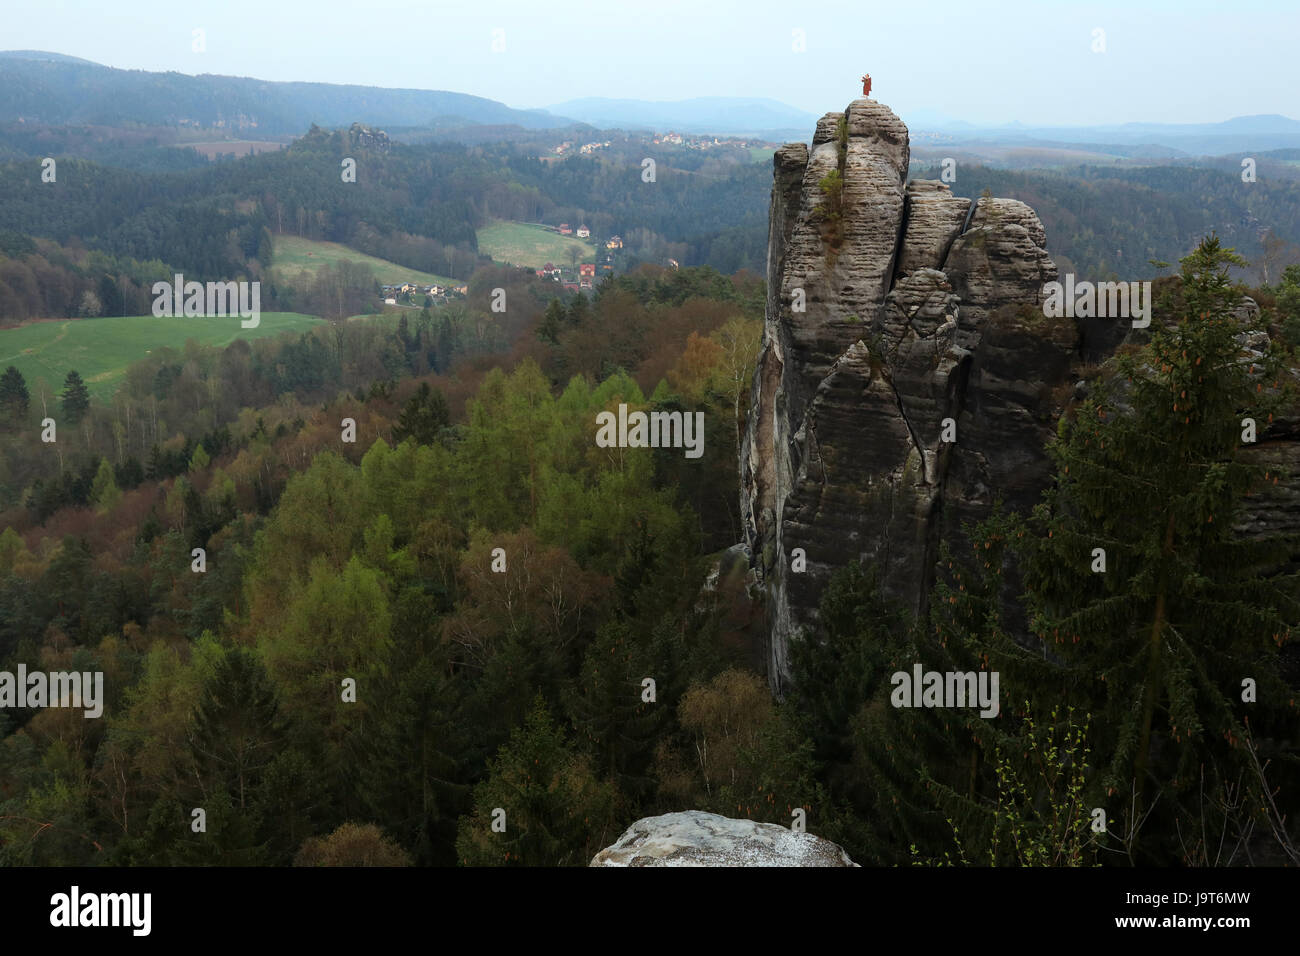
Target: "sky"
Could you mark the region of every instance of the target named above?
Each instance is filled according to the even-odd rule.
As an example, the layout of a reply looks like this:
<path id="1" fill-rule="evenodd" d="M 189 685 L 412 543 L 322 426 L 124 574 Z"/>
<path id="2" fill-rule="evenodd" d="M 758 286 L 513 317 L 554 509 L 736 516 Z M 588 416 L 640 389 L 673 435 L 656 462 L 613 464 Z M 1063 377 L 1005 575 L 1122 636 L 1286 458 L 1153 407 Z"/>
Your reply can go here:
<path id="1" fill-rule="evenodd" d="M 765 96 L 820 116 L 861 95 L 861 73 L 873 74 L 873 96 L 905 117 L 922 113 L 984 125 L 1100 125 L 1129 122 L 1217 122 L 1235 116 L 1274 113 L 1300 118 L 1300 60 L 1293 48 L 1300 31 L 1298 0 L 1124 0 L 1107 3 L 1076 3 L 1065 0 L 790 2 L 711 0 L 551 0 L 542 4 L 511 0 L 151 0 L 7 0 L 0 32 L 0 49 L 32 49 L 63 53 L 119 68 L 456 91 L 484 96 L 518 108 L 544 107 L 583 96 L 671 100 L 702 96 Z M 205 50 L 195 52 L 195 30 L 202 30 Z"/>

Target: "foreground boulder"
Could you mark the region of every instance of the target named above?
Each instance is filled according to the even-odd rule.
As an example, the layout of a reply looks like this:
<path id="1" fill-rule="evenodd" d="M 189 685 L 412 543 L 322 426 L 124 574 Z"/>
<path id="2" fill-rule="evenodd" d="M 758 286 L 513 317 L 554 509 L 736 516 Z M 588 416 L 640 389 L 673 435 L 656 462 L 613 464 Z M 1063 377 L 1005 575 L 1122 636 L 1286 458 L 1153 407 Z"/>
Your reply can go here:
<path id="1" fill-rule="evenodd" d="M 778 825 L 731 818 L 699 811 L 686 811 L 644 818 L 631 825 L 614 844 L 597 854 L 590 866 L 755 866 L 846 867 L 857 866 L 837 844 L 808 833 L 798 833 Z"/>

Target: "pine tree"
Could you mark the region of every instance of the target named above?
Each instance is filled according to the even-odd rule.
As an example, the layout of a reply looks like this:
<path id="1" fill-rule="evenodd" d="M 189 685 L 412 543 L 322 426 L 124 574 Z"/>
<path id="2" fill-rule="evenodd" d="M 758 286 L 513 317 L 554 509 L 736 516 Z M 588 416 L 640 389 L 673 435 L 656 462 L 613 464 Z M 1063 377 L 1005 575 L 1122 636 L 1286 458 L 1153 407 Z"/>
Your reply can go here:
<path id="1" fill-rule="evenodd" d="M 557 345 L 561 329 L 567 322 L 566 311 L 558 299 L 552 299 L 548 305 L 538 326 L 538 338 L 553 345 Z"/>
<path id="2" fill-rule="evenodd" d="M 250 651 L 231 648 L 204 682 L 202 694 L 192 716 L 188 740 L 203 791 L 223 790 L 230 794 L 234 806 L 242 810 L 250 806 L 264 770 L 274 760 L 284 733 L 275 687 L 262 664 Z"/>
<path id="3" fill-rule="evenodd" d="M 645 639 L 624 620 L 611 620 L 602 627 L 585 652 L 569 707 L 574 725 L 596 755 L 599 767 L 628 795 L 636 799 L 647 796 L 652 786 L 649 765 L 656 739 L 661 739 L 669 713 L 668 705 L 658 702 L 659 682 L 666 682 L 670 651 L 662 634 L 656 633 Z M 650 688 L 643 682 L 647 678 L 654 680 L 655 700 L 647 700 Z"/>
<path id="4" fill-rule="evenodd" d="M 0 416 L 8 423 L 17 425 L 25 421 L 28 411 L 30 398 L 24 377 L 16 367 L 11 364 L 0 377 Z"/>
<path id="5" fill-rule="evenodd" d="M 1262 431 L 1279 401 L 1275 356 L 1245 355 L 1236 338 L 1242 330 L 1232 314 L 1241 296 L 1228 277 L 1228 267 L 1243 261 L 1212 236 L 1182 261 L 1181 320 L 1171 326 L 1154 325 L 1149 345 L 1116 359 L 1117 373 L 1060 423 L 1050 450 L 1059 473 L 1021 539 L 1032 629 L 1043 642 L 1043 658 L 1053 663 L 1038 682 L 1039 700 L 1060 696 L 1092 711 L 1100 739 L 1094 751 L 1111 756 L 1102 778 L 1116 818 L 1124 813 L 1130 859 L 1154 862 L 1176 860 L 1179 836 L 1205 829 L 1204 806 L 1240 779 L 1254 782 L 1247 808 L 1265 804 L 1243 743 L 1251 729 L 1294 739 L 1296 711 L 1278 674 L 1277 655 L 1299 611 L 1295 574 L 1280 572 L 1292 541 L 1244 539 L 1232 530 L 1244 497 L 1274 476 L 1242 456 L 1243 418 L 1253 418 Z M 1259 704 L 1242 703 L 1242 681 L 1256 680 Z M 1139 835 L 1133 829 L 1152 809 Z"/>
<path id="6" fill-rule="evenodd" d="M 586 756 L 576 751 L 553 722 L 540 694 L 524 724 L 513 731 L 509 741 L 489 763 L 489 775 L 473 792 L 474 813 L 461 818 L 456 851 L 467 865 L 583 866 L 617 835 L 614 828 L 614 788 L 596 777 Z M 496 820 L 504 831 L 492 829 Z"/>
<path id="7" fill-rule="evenodd" d="M 435 348 L 437 361 L 435 370 L 440 373 L 446 373 L 450 368 L 458 346 L 458 337 L 456 331 L 448 317 L 444 315 L 440 324 Z"/>
<path id="8" fill-rule="evenodd" d="M 429 445 L 433 444 L 442 430 L 449 425 L 450 419 L 447 403 L 441 390 L 432 389 L 427 382 L 423 382 L 416 393 L 408 401 L 394 427 L 393 440 L 399 444 L 407 438 L 413 438 L 418 444 Z"/>
<path id="9" fill-rule="evenodd" d="M 580 327 L 590 319 L 592 314 L 591 305 L 586 295 L 578 291 L 568 309 L 568 324 L 573 327 Z"/>
<path id="10" fill-rule="evenodd" d="M 90 403 L 89 392 L 78 372 L 71 369 L 66 377 L 61 399 L 62 410 L 68 422 L 75 425 L 83 419 L 89 408 Z"/>
<path id="11" fill-rule="evenodd" d="M 906 847 L 918 845 L 923 856 L 939 856 L 952 842 L 951 818 L 964 829 L 972 828 L 981 811 L 976 802 L 992 778 L 978 757 L 982 739 L 993 730 L 974 710 L 899 708 L 892 706 L 893 675 L 901 670 L 910 676 L 916 663 L 925 671 L 976 670 L 982 665 L 976 648 L 945 642 L 940 634 L 924 635 L 913 618 L 881 594 L 875 569 L 853 562 L 833 576 L 822 597 L 819 616 L 820 632 L 792 644 L 791 659 L 795 680 L 790 701 L 800 714 L 805 733 L 815 744 L 814 758 L 833 807 L 824 814 L 832 820 L 824 835 L 844 845 L 854 859 L 879 865 L 910 862 Z M 956 795 L 949 806 L 941 805 L 941 790 Z"/>

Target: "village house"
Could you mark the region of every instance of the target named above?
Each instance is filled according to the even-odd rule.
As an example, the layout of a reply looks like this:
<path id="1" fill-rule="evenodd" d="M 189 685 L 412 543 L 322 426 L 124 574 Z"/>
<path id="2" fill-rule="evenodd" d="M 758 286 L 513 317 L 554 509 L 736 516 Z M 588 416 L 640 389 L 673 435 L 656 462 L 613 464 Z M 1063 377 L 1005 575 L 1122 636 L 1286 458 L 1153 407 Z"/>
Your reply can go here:
<path id="1" fill-rule="evenodd" d="M 558 230 L 561 235 L 571 235 L 573 230 L 568 223 L 561 223 Z"/>
<path id="2" fill-rule="evenodd" d="M 576 232 L 576 236 L 579 238 L 586 238 L 590 237 L 590 232 L 587 226 L 585 224 L 579 226 Z"/>
<path id="3" fill-rule="evenodd" d="M 590 278 L 595 276 L 595 263 L 584 263 L 579 266 L 579 276 L 581 277 Z"/>
<path id="4" fill-rule="evenodd" d="M 620 236 L 614 235 L 605 244 L 607 249 L 623 249 L 623 241 Z"/>

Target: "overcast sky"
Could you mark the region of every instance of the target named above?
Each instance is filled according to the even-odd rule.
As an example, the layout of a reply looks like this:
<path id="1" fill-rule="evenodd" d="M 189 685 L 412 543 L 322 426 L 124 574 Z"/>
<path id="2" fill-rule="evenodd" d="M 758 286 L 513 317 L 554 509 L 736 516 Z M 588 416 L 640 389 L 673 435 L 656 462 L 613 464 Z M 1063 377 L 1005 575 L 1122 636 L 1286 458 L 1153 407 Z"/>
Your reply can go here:
<path id="1" fill-rule="evenodd" d="M 924 111 L 980 124 L 1089 125 L 1135 121 L 1213 122 L 1241 115 L 1279 113 L 1300 119 L 1300 3 L 1295 0 L 1124 0 L 1097 4 L 1044 0 L 777 3 L 764 0 L 554 0 L 528 3 L 510 0 L 37 0 L 6 3 L 0 49 L 36 49 L 64 53 L 121 68 L 458 91 L 489 97 L 515 107 L 541 107 L 586 95 L 668 100 L 708 96 L 766 96 L 819 115 L 860 95 L 860 74 L 873 74 L 873 95 L 904 116 Z M 192 51 L 195 29 L 205 30 L 206 52 Z M 801 30 L 806 49 L 795 51 Z"/>

